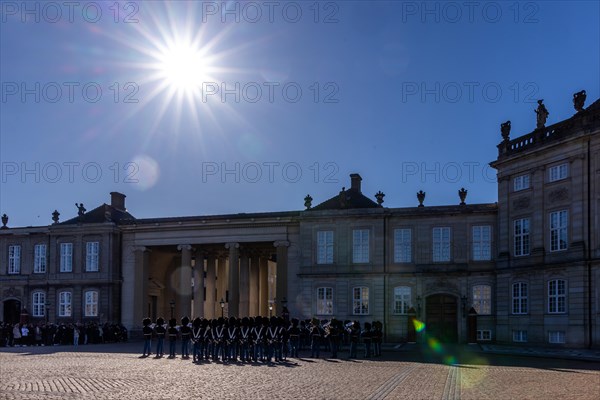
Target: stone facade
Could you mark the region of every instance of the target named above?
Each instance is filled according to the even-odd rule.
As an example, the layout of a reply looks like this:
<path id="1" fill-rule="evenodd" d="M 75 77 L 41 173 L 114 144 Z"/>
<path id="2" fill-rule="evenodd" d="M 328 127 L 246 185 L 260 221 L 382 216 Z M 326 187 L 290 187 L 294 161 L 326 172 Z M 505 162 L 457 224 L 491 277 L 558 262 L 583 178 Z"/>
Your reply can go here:
<path id="1" fill-rule="evenodd" d="M 293 317 L 384 322 L 386 341 L 425 340 L 431 336 L 447 341 L 546 344 L 571 347 L 600 346 L 600 235 L 598 212 L 600 201 L 600 102 L 596 102 L 571 118 L 511 140 L 509 123 L 503 124 L 498 159 L 491 164 L 498 172 L 498 202 L 493 204 L 467 204 L 465 190 L 460 190 L 456 205 L 422 206 L 425 193 L 418 193 L 419 207 L 384 208 L 382 191 L 372 200 L 362 194 L 360 175 L 352 173 L 349 187 L 313 207 L 310 195 L 305 200 L 306 210 L 299 211 L 211 216 L 136 219 L 125 210 L 125 195 L 113 192 L 109 203 L 64 222 L 41 227 L 9 228 L 5 217 L 0 232 L 0 318 L 15 321 L 25 309 L 30 320 L 121 322 L 130 330 L 139 330 L 143 317 L 198 316 L 206 318 L 281 314 L 286 307 Z M 425 330 L 415 333 L 413 319 L 425 323 Z"/>

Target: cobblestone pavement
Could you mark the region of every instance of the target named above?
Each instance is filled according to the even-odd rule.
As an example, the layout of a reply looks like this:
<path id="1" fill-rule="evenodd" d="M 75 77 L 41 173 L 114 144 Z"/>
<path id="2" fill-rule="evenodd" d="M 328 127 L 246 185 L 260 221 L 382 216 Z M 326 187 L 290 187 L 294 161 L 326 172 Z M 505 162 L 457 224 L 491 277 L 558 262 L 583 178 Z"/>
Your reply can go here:
<path id="1" fill-rule="evenodd" d="M 543 359 L 489 354 L 468 350 L 465 346 L 445 349 L 386 352 L 382 358 L 353 360 L 341 359 L 290 359 L 287 363 L 269 365 L 226 364 L 210 362 L 194 365 L 191 360 L 139 358 L 142 343 L 81 346 L 77 349 L 67 346 L 0 349 L 0 399 L 285 399 L 501 399 L 597 399 L 600 392 L 600 363 L 571 360 Z"/>

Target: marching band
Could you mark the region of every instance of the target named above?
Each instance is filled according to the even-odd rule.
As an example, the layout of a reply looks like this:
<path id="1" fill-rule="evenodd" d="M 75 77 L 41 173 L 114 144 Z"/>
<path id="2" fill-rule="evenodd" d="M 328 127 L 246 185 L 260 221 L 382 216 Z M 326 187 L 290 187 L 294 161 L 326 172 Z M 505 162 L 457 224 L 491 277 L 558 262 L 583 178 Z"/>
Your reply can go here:
<path id="1" fill-rule="evenodd" d="M 331 353 L 329 358 L 338 358 L 338 353 L 344 345 L 349 345 L 349 358 L 357 358 L 358 344 L 362 341 L 365 350 L 364 358 L 381 356 L 381 345 L 383 337 L 383 327 L 380 321 L 365 322 L 362 330 L 359 321 L 321 320 L 314 318 L 301 321 L 295 318 L 271 317 L 218 318 L 214 319 L 195 318 L 192 322 L 188 316 L 182 318 L 178 326 L 176 319 L 172 318 L 166 323 L 163 318 L 158 318 L 154 324 L 149 317 L 143 320 L 143 335 L 144 341 L 143 358 L 151 356 L 151 340 L 157 339 L 155 359 L 163 357 L 163 345 L 165 337 L 169 340 L 169 359 L 176 358 L 176 341 L 181 341 L 181 359 L 189 359 L 189 348 L 191 343 L 193 364 L 205 361 L 219 361 L 224 363 L 237 362 L 247 363 L 254 362 L 272 363 L 285 361 L 288 357 L 299 358 L 299 351 L 310 345 L 311 358 L 320 358 L 322 348 Z"/>

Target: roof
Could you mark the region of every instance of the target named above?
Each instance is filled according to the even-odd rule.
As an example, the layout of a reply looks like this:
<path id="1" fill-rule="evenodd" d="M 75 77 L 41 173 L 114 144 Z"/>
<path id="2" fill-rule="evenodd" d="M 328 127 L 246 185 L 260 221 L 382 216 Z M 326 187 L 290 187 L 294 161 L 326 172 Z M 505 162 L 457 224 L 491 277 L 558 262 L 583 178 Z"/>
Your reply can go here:
<path id="1" fill-rule="evenodd" d="M 81 215 L 63 222 L 59 223 L 59 225 L 79 224 L 86 223 L 96 223 L 113 222 L 117 224 L 120 224 L 136 220 L 128 211 L 120 210 L 110 205 L 104 204 L 92 210 Z"/>
<path id="2" fill-rule="evenodd" d="M 307 210 L 307 211 L 316 210 L 314 211 L 323 210 L 338 210 L 345 209 L 368 208 L 382 208 L 377 203 L 363 195 L 361 191 L 352 188 L 347 190 L 343 187 L 339 194 Z"/>

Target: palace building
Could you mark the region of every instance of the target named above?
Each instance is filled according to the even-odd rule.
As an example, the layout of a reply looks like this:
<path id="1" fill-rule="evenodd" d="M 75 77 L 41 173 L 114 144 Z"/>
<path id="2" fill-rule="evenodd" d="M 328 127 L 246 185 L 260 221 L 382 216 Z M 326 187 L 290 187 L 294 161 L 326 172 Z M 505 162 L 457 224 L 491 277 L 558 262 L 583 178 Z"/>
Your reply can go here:
<path id="1" fill-rule="evenodd" d="M 110 202 L 87 212 L 81 203 L 77 217 L 61 222 L 56 211 L 51 225 L 35 227 L 10 227 L 5 213 L 0 231 L 0 318 L 11 323 L 27 317 L 31 322 L 121 322 L 132 332 L 140 331 L 143 317 L 202 317 L 280 315 L 285 308 L 295 317 L 383 322 L 386 341 L 424 340 L 427 334 L 448 342 L 483 342 L 588 347 L 600 345 L 600 99 L 584 109 L 585 92 L 574 95 L 575 114 L 569 119 L 545 127 L 547 112 L 540 100 L 538 108 L 538 126 L 533 132 L 510 139 L 510 121 L 502 125 L 498 156 L 490 165 L 498 171 L 498 203 L 466 204 L 467 191 L 461 188 L 456 205 L 426 206 L 424 192 L 417 193 L 417 207 L 390 208 L 383 206 L 384 193 L 378 192 L 373 199 L 363 194 L 361 175 L 350 174 L 350 187 L 313 206 L 310 196 L 305 197 L 305 210 L 189 217 L 136 218 L 126 210 L 124 194 L 112 192 Z M 425 322 L 425 331 L 414 332 L 412 319 Z"/>

